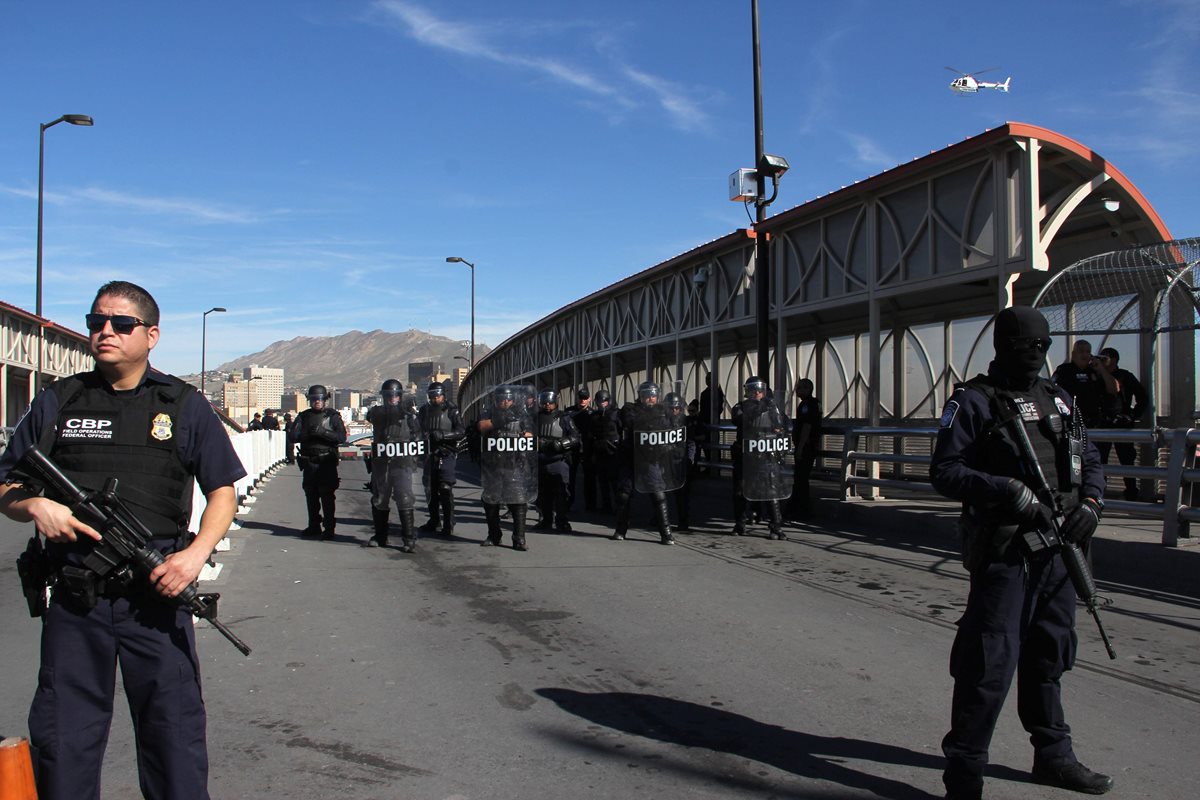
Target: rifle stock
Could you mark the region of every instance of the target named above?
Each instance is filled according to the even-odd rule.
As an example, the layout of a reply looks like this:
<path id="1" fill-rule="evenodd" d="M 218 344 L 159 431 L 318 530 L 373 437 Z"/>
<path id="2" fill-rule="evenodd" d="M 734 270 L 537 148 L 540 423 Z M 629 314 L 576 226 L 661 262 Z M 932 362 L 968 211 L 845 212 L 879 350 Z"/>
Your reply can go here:
<path id="1" fill-rule="evenodd" d="M 129 577 L 136 571 L 145 580 L 153 569 L 165 561 L 163 554 L 149 544 L 153 534 L 128 508 L 116 494 L 117 480 L 110 477 L 101 492 L 88 492 L 79 487 L 47 456 L 34 445 L 24 455 L 23 464 L 60 497 L 76 517 L 90 525 L 100 533 L 101 538 L 84 559 L 84 566 L 101 578 L 114 577 L 118 579 Z M 193 615 L 208 620 L 236 649 L 248 656 L 252 650 L 216 617 L 217 594 L 200 594 L 193 583 L 174 597 L 165 599 L 187 608 Z"/>

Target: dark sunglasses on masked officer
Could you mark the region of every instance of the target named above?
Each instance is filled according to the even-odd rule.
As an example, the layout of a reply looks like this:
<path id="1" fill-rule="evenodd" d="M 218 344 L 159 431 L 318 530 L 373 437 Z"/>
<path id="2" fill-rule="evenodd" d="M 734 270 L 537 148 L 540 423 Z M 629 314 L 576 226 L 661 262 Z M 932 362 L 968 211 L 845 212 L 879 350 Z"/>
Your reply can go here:
<path id="1" fill-rule="evenodd" d="M 1019 337 L 1017 338 L 1010 338 L 1008 341 L 1012 350 L 1016 352 L 1027 352 L 1035 350 L 1039 351 L 1043 353 L 1047 352 L 1051 344 L 1050 338 Z"/>
<path id="2" fill-rule="evenodd" d="M 128 315 L 108 315 L 96 313 L 87 313 L 85 317 L 85 324 L 89 333 L 98 333 L 102 331 L 107 323 L 111 323 L 114 332 L 121 335 L 130 335 L 139 324 L 150 328 L 148 323 L 136 317 Z"/>

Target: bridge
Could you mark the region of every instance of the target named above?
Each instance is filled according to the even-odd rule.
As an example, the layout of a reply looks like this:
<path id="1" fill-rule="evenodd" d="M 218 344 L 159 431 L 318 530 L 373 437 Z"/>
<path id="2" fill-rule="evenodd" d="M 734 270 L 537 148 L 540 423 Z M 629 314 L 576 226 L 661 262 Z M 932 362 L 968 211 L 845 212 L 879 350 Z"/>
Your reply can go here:
<path id="1" fill-rule="evenodd" d="M 1013 303 L 1032 304 L 1049 279 L 1079 260 L 1119 248 L 1162 243 L 1172 237 L 1144 195 L 1113 165 L 1082 144 L 1054 131 L 1023 123 L 1009 123 L 770 217 L 758 231 L 738 230 L 638 273 L 563 307 L 506 340 L 478 361 L 460 389 L 460 404 L 469 408 L 494 384 L 525 381 L 558 390 L 569 404 L 579 384 L 608 388 L 619 402 L 632 398 L 637 383 L 650 378 L 695 399 L 710 375 L 735 402 L 743 380 L 755 371 L 757 296 L 770 291 L 769 343 L 772 386 L 786 398 L 800 377 L 812 378 L 828 419 L 845 424 L 929 424 L 935 420 L 953 384 L 985 369 L 990 356 L 990 317 Z M 1165 382 L 1158 388 L 1174 411 L 1158 421 L 1168 425 L 1190 425 L 1196 403 L 1192 386 Z M 1195 373 L 1194 347 L 1183 333 L 1174 340 L 1168 373 Z M 756 271 L 753 236 L 769 236 L 769 276 Z M 1067 359 L 1072 340 L 1060 335 L 1051 350 L 1051 362 Z"/>

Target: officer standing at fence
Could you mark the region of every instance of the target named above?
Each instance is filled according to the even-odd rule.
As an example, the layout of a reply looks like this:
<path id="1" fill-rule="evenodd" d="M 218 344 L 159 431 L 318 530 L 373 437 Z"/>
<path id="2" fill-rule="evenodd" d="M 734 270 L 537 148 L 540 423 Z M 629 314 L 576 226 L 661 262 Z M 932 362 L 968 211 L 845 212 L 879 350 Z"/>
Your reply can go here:
<path id="1" fill-rule="evenodd" d="M 796 383 L 797 405 L 793 425 L 794 468 L 792 493 L 788 505 L 788 519 L 795 521 L 807 518 L 811 512 L 811 496 L 810 479 L 821 444 L 821 425 L 823 417 L 820 402 L 814 395 L 814 383 L 805 377 Z"/>
<path id="2" fill-rule="evenodd" d="M 457 406 L 447 400 L 443 384 L 435 381 L 429 384 L 427 395 L 428 402 L 419 409 L 418 416 L 421 429 L 427 439 L 427 450 L 423 479 L 428 492 L 429 520 L 421 527 L 421 531 L 432 532 L 440 530 L 441 534 L 448 537 L 454 534 L 456 467 L 459 442 L 465 438 L 466 431 Z"/>
<path id="3" fill-rule="evenodd" d="M 1105 416 L 1103 427 L 1109 428 L 1128 429 L 1135 427 L 1140 423 L 1148 407 L 1148 394 L 1134 373 L 1119 367 L 1120 354 L 1115 348 L 1107 347 L 1100 351 L 1099 358 L 1105 369 L 1112 375 L 1118 386 L 1117 401 L 1110 404 L 1109 411 Z M 1136 464 L 1137 454 L 1135 446 L 1128 442 L 1117 442 L 1115 446 L 1119 463 L 1124 466 Z M 1134 501 L 1139 497 L 1136 478 L 1125 477 L 1123 499 Z M 1097 447 L 1102 465 L 1107 463 L 1110 451 L 1113 447 L 1113 442 L 1098 442 Z"/>
<path id="4" fill-rule="evenodd" d="M 412 396 L 404 399 L 402 385 L 397 379 L 388 379 L 381 386 L 381 404 L 368 410 L 366 417 L 373 429 L 372 463 L 370 488 L 374 535 L 367 543 L 367 547 L 384 547 L 388 543 L 390 507 L 393 501 L 397 507 L 401 530 L 401 552 L 410 553 L 415 551 L 417 536 L 414 520 L 415 495 L 413 486 L 415 470 L 423 461 L 425 453 L 425 440 L 421 433 Z"/>
<path id="5" fill-rule="evenodd" d="M 578 449 L 579 437 L 570 415 L 558 409 L 558 393 L 553 390 L 543 390 L 538 397 L 539 411 L 537 417 L 538 473 L 539 478 L 538 499 L 541 515 L 537 529 L 548 530 L 552 527 L 560 533 L 570 532 L 571 528 L 567 515 L 568 505 L 569 457 Z"/>
<path id="6" fill-rule="evenodd" d="M 684 448 L 685 470 L 684 482 L 674 493 L 677 524 L 674 528 L 680 532 L 690 532 L 690 504 L 692 484 L 696 473 L 696 464 L 698 457 L 698 441 L 697 436 L 700 425 L 698 412 L 690 415 L 685 407 L 681 395 L 672 391 L 665 396 L 664 401 L 668 416 L 668 421 L 671 426 L 684 428 L 686 437 Z"/>
<path id="7" fill-rule="evenodd" d="M 96 369 L 57 381 L 36 396 L 0 460 L 0 511 L 18 522 L 33 522 L 46 541 L 48 569 L 56 583 L 49 605 L 44 609 L 38 687 L 28 716 L 38 795 L 45 800 L 100 797 L 101 770 L 115 696 L 116 668 L 118 664 L 133 723 L 141 788 L 147 798 L 207 799 L 207 728 L 190 610 L 166 601 L 192 585 L 235 515 L 237 500 L 233 484 L 246 474 L 209 402 L 186 383 L 149 367 L 149 355 L 159 339 L 159 308 L 147 291 L 133 284 L 117 280 L 101 287 L 85 320 Z M 142 580 L 123 587 L 79 565 L 99 535 L 64 506 L 25 483 L 18 461 L 34 444 L 82 487 L 101 487 L 110 476 L 118 479 L 117 495 L 154 533 L 151 545 L 165 554 L 165 561 Z M 207 501 L 196 534 L 188 534 L 194 477 Z"/>
<path id="8" fill-rule="evenodd" d="M 324 385 L 317 384 L 309 387 L 307 394 L 310 408 L 300 413 L 290 428 L 288 446 L 290 450 L 294 444 L 299 444 L 298 464 L 302 472 L 302 486 L 306 500 L 308 522 L 302 536 L 320 536 L 324 541 L 335 537 L 336 517 L 336 490 L 340 487 L 338 447 L 347 441 L 347 433 L 341 415 L 327 407 L 329 393 Z"/>
<path id="9" fill-rule="evenodd" d="M 1039 547 L 1034 531 L 1047 531 L 1053 511 L 1037 501 L 1025 476 L 1014 441 L 1000 420 L 1019 414 L 1045 476 L 1059 492 L 1066 515 L 1061 527 L 1062 538 L 1085 546 L 1098 525 L 1105 479 L 1095 446 L 1071 434 L 1071 397 L 1040 375 L 1050 343 L 1049 324 L 1035 308 L 1013 307 L 998 313 L 994 325 L 995 358 L 985 374 L 958 386 L 944 408 L 930 469 L 933 486 L 947 497 L 963 501 L 964 563 L 970 574 L 970 592 L 949 658 L 954 683 L 950 730 L 941 742 L 947 761 L 943 778 L 949 798 L 981 798 L 990 740 L 1015 671 L 1018 684 L 1018 714 L 1034 748 L 1033 782 L 1094 794 L 1108 792 L 1113 779 L 1089 769 L 1077 761 L 1061 702 L 1060 677 L 1074 664 L 1076 594 L 1057 547 Z"/>

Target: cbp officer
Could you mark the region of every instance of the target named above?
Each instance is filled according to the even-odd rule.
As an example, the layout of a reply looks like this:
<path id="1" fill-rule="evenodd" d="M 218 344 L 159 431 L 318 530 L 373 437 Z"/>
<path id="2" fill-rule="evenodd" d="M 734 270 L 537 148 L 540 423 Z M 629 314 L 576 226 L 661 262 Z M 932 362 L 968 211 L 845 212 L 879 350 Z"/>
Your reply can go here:
<path id="1" fill-rule="evenodd" d="M 568 509 L 573 509 L 577 490 L 577 478 L 581 465 L 583 470 L 585 510 L 592 511 L 596 510 L 595 473 L 589 445 L 590 419 L 594 411 L 590 391 L 586 385 L 580 385 L 577 390 L 577 403 L 567 408 L 566 413 L 570 416 L 579 437 L 579 446 L 572 451 L 569 457 L 570 469 L 568 485 Z"/>
<path id="2" fill-rule="evenodd" d="M 677 524 L 675 529 L 681 532 L 690 532 L 690 502 L 692 483 L 695 477 L 698 452 L 698 436 L 700 425 L 697 406 L 696 413 L 690 413 L 686 410 L 681 395 L 671 391 L 664 399 L 664 405 L 667 410 L 669 423 L 673 427 L 683 427 L 686 432 L 684 457 L 685 461 L 685 479 L 679 489 L 674 492 Z"/>
<path id="3" fill-rule="evenodd" d="M 466 432 L 458 408 L 447 400 L 443 384 L 435 381 L 429 384 L 427 395 L 428 402 L 419 409 L 418 416 L 420 427 L 427 440 L 426 456 L 423 479 L 428 492 L 429 520 L 421 527 L 421 531 L 432 532 L 439 530 L 445 536 L 452 536 L 454 531 L 454 497 L 453 488 L 456 483 L 456 462 L 459 442 L 465 438 Z"/>
<path id="4" fill-rule="evenodd" d="M 224 536 L 236 512 L 235 482 L 246 475 L 225 431 L 208 402 L 188 384 L 149 367 L 149 354 L 159 340 L 159 308 L 148 292 L 132 283 L 113 281 L 101 287 L 85 320 L 96 368 L 55 382 L 37 395 L 0 460 L 0 510 L 15 521 L 32 522 L 45 540 L 55 589 L 43 619 L 38 685 L 28 719 L 39 797 L 48 800 L 99 798 L 101 767 L 110 726 L 118 665 L 133 722 L 141 789 L 146 798 L 207 799 L 206 715 L 201 692 L 192 618 L 189 610 L 167 601 L 194 583 L 218 541 Z M 25 481 L 18 462 L 34 444 L 82 487 L 100 487 L 110 476 L 118 479 L 118 494 L 154 534 L 151 544 L 166 556 L 147 578 L 125 586 L 98 578 L 80 564 L 100 534 L 73 516 L 69 508 Z M 206 498 L 197 533 L 188 533 L 194 477 Z"/>
<path id="5" fill-rule="evenodd" d="M 536 529 L 549 530 L 552 526 L 559 532 L 571 532 L 571 527 L 567 517 L 568 505 L 569 468 L 568 459 L 579 447 L 579 437 L 570 415 L 558 409 L 558 393 L 553 390 L 543 390 L 538 397 L 539 411 L 536 422 L 538 453 L 538 504 L 542 513 Z"/>
<path id="6" fill-rule="evenodd" d="M 619 423 L 618 418 L 618 410 L 611 398 L 611 393 L 602 388 L 595 395 L 594 412 L 589 421 L 589 430 L 586 437 L 591 447 L 599 493 L 600 511 L 605 514 L 613 513 L 613 499 L 618 472 Z"/>
<path id="7" fill-rule="evenodd" d="M 981 798 L 990 740 L 1015 671 L 1017 678 L 1018 714 L 1034 749 L 1032 781 L 1094 795 L 1109 791 L 1113 779 L 1088 769 L 1077 760 L 1062 705 L 1060 678 L 1074 664 L 1076 595 L 1057 547 L 1037 547 L 1036 531 L 1047 531 L 1054 510 L 1040 504 L 1033 493 L 1008 426 L 1000 421 L 1018 413 L 1044 474 L 1057 491 L 1066 515 L 1060 530 L 1066 540 L 1085 545 L 1099 525 L 1105 481 L 1095 446 L 1071 432 L 1071 398 L 1051 381 L 1039 377 L 1050 344 L 1049 325 L 1040 313 L 1026 306 L 1001 310 L 994 322 L 995 357 L 987 372 L 957 387 L 944 409 L 929 471 L 934 487 L 945 496 L 963 501 L 964 563 L 970 574 L 970 592 L 950 655 L 950 672 L 954 680 L 950 729 L 941 744 L 947 759 L 943 778 L 949 798 Z"/>
<path id="8" fill-rule="evenodd" d="M 309 386 L 307 397 L 311 407 L 298 415 L 289 431 L 289 450 L 295 442 L 299 444 L 298 463 L 302 472 L 302 486 L 306 499 L 308 522 L 302 536 L 320 536 L 324 541 L 334 538 L 336 521 L 335 513 L 336 491 L 340 487 L 338 447 L 348 439 L 342 417 L 334 409 L 327 408 L 328 392 L 325 385 Z"/>
<path id="9" fill-rule="evenodd" d="M 392 501 L 396 504 L 401 526 L 401 552 L 414 553 L 417 534 L 414 521 L 414 500 L 413 481 L 414 465 L 420 463 L 424 455 L 425 447 L 412 397 L 404 398 L 401 383 L 394 378 L 383 382 L 381 389 L 382 404 L 369 409 L 366 418 L 373 430 L 372 463 L 370 487 L 374 535 L 367 543 L 367 547 L 385 547 L 388 541 L 390 508 Z"/>

